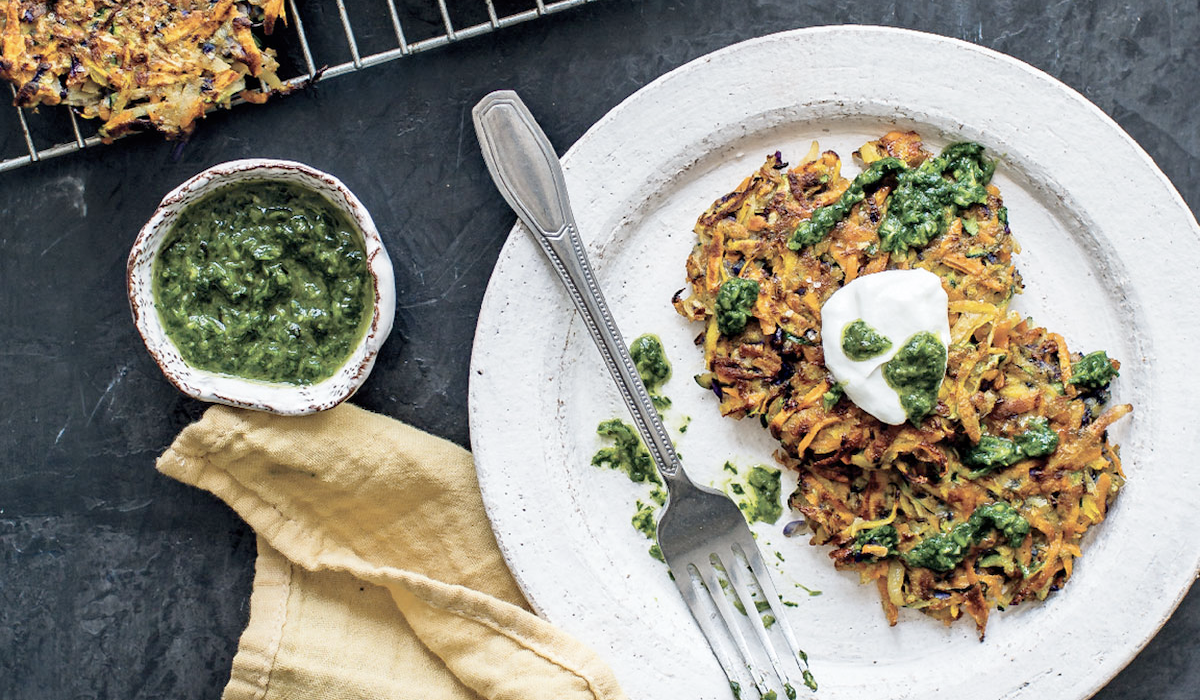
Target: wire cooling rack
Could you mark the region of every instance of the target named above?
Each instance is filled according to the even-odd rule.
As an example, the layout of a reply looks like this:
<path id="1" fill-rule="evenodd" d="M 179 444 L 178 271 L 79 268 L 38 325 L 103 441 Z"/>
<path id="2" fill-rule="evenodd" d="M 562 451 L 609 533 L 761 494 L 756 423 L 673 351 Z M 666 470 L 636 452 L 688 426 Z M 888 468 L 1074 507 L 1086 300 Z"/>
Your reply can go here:
<path id="1" fill-rule="evenodd" d="M 595 0 L 448 0 L 402 0 L 334 0 L 335 6 L 324 0 L 309 0 L 304 7 L 312 21 L 307 28 L 295 0 L 288 0 L 288 30 L 292 33 L 279 53 L 296 64 L 299 73 L 283 82 L 292 86 L 321 81 L 477 36 L 582 5 Z M 16 117 L 0 116 L 0 173 L 103 143 L 90 120 L 83 120 L 67 107 L 13 108 Z M 358 35 L 354 29 L 355 21 L 361 23 Z M 15 100 L 17 89 L 9 85 Z"/>

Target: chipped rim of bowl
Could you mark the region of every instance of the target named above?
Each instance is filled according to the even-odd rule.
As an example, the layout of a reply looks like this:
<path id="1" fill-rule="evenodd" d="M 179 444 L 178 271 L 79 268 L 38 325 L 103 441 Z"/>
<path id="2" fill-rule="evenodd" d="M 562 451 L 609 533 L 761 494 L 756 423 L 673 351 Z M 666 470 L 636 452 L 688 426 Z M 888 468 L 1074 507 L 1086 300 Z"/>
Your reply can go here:
<path id="1" fill-rule="evenodd" d="M 272 159 L 242 159 L 218 164 L 192 177 L 167 194 L 135 240 L 127 264 L 127 290 L 134 323 L 149 352 L 169 381 L 183 393 L 204 401 L 285 415 L 304 415 L 332 408 L 352 396 L 367 378 L 392 327 L 395 310 L 395 285 L 392 264 L 373 221 L 362 202 L 337 178 L 299 162 Z M 263 180 L 289 182 L 321 194 L 350 218 L 362 235 L 374 296 L 372 321 L 353 352 L 331 377 L 311 385 L 268 383 L 200 369 L 186 363 L 166 333 L 154 303 L 151 272 L 160 247 L 183 209 L 218 188 L 234 183 Z"/>

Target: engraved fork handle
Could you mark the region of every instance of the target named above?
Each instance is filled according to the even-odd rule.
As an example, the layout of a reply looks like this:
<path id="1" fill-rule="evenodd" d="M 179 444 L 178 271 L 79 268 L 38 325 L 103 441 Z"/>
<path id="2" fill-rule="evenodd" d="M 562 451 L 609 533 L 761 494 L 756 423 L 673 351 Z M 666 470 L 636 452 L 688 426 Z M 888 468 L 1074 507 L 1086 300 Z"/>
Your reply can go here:
<path id="1" fill-rule="evenodd" d="M 487 166 L 499 190 L 540 244 L 572 298 L 613 377 L 656 466 L 670 485 L 683 473 L 678 457 L 607 306 L 583 247 L 570 206 L 562 171 L 556 154 L 548 139 L 518 95 L 512 91 L 495 91 L 486 96 L 473 108 L 473 120 Z"/>

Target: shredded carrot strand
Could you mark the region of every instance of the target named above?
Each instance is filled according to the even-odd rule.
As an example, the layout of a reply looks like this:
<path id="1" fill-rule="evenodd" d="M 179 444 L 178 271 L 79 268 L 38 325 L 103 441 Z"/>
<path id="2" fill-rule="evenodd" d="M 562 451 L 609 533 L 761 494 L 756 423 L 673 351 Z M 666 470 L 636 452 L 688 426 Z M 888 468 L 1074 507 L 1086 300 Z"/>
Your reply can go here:
<path id="1" fill-rule="evenodd" d="M 812 427 L 797 446 L 796 450 L 798 454 L 803 454 L 811 444 L 819 432 L 824 428 L 835 423 L 839 422 L 840 418 L 836 417 L 828 417 L 819 421 Z"/>

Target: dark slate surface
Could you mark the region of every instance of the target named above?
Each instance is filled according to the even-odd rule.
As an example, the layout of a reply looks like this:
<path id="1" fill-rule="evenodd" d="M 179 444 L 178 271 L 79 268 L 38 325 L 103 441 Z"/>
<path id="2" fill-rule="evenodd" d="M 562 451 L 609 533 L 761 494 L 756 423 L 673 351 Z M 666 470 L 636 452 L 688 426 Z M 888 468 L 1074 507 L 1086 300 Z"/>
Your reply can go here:
<path id="1" fill-rule="evenodd" d="M 135 336 L 124 295 L 124 262 L 135 233 L 167 190 L 209 165 L 244 156 L 295 158 L 340 176 L 370 208 L 394 259 L 400 296 L 395 332 L 357 402 L 466 445 L 468 361 L 475 320 L 491 267 L 514 218 L 488 181 L 470 125 L 469 108 L 487 90 L 518 88 L 562 151 L 616 103 L 649 81 L 699 55 L 757 35 L 814 24 L 863 23 L 904 26 L 966 39 L 1026 60 L 1078 89 L 1117 121 L 1149 151 L 1195 211 L 1200 207 L 1200 123 L 1195 116 L 1200 70 L 1200 2 L 1043 2 L 1005 0 L 935 3 L 852 1 L 603 0 L 597 4 L 326 82 L 310 93 L 210 117 L 185 149 L 145 135 L 0 175 L 0 487 L 0 698 L 215 698 L 221 691 L 247 614 L 255 537 L 228 508 L 208 495 L 157 475 L 152 460 L 204 406 L 179 396 L 162 378 Z M 1200 596 L 1194 591 L 1149 646 L 1096 697 L 1105 700 L 1194 700 L 1200 693 Z M 345 61 L 331 2 L 303 0 L 310 31 L 332 39 L 318 44 L 318 62 Z M 383 48 L 389 26 L 374 0 L 350 1 L 367 52 Z M 22 151 L 11 109 L 0 110 L 0 157 Z M 63 136 L 54 117 L 38 115 L 33 126 L 43 146 Z M 416 38 L 437 31 L 420 0 L 411 0 Z M 450 1 L 457 18 L 482 19 L 470 0 Z"/>

